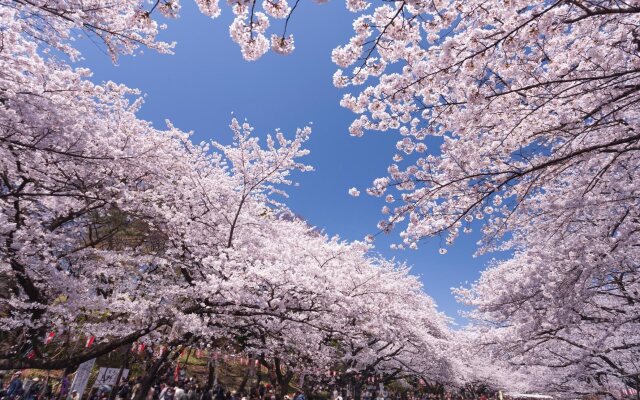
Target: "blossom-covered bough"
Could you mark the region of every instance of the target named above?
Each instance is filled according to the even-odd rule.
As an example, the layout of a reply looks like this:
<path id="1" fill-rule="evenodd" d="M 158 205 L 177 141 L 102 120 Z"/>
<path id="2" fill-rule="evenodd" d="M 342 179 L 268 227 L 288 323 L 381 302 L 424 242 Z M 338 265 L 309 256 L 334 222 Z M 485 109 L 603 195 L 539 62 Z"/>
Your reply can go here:
<path id="1" fill-rule="evenodd" d="M 179 0 L 156 0 L 142 3 L 137 1 L 121 0 L 106 2 L 101 0 L 81 1 L 1 0 L 0 5 L 4 8 L 13 9 L 22 23 L 21 30 L 32 39 L 62 51 L 75 58 L 80 56 L 79 51 L 73 47 L 72 38 L 80 32 L 98 43 L 103 44 L 108 52 L 114 59 L 123 54 L 132 54 L 144 48 L 149 48 L 162 53 L 172 53 L 176 43 L 159 40 L 158 35 L 166 26 L 166 21 L 178 17 L 181 6 Z M 256 60 L 270 50 L 283 55 L 291 53 L 294 49 L 293 37 L 288 31 L 289 22 L 294 12 L 300 4 L 300 0 L 293 1 L 290 5 L 287 0 L 236 0 L 224 1 L 235 16 L 229 30 L 230 36 L 240 47 L 244 58 L 248 60 Z M 196 0 L 196 3 L 203 14 L 215 19 L 221 14 L 220 0 Z M 273 20 L 282 20 L 281 27 L 271 29 L 272 33 L 267 32 Z"/>
<path id="2" fill-rule="evenodd" d="M 393 224 L 404 217 L 408 219 L 403 245 L 409 245 L 425 237 L 444 235 L 451 241 L 474 219 L 489 218 L 487 246 L 522 221 L 512 221 L 538 205 L 533 200 L 547 181 L 551 186 L 577 168 L 590 171 L 576 186 L 564 188 L 571 200 L 594 191 L 610 163 L 623 163 L 632 155 L 639 137 L 634 130 L 638 72 L 637 59 L 637 8 L 606 2 L 588 3 L 592 10 L 580 2 L 466 2 L 434 2 L 406 1 L 381 6 L 357 19 L 354 25 L 356 34 L 347 45 L 337 48 L 333 55 L 335 63 L 345 68 L 355 64 L 355 70 L 336 72 L 335 83 L 339 86 L 357 87 L 372 76 L 377 77 L 370 86 L 355 95 L 345 95 L 343 105 L 362 115 L 352 124 L 351 133 L 358 136 L 365 130 L 397 129 L 404 138 L 397 143 L 398 151 L 387 177 L 377 180 L 369 192 L 381 196 L 395 187 L 401 191 L 401 205 L 389 211 L 391 215 L 385 224 Z M 579 161 L 601 156 L 592 164 Z M 437 147 L 427 156 L 428 145 Z M 403 168 L 403 157 L 410 165 Z"/>

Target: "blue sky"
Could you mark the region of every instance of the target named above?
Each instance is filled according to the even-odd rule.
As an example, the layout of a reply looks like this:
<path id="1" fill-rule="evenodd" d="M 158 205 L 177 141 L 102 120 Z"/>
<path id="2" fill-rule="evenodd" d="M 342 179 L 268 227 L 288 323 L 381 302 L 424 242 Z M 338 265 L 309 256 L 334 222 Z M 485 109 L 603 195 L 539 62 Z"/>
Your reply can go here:
<path id="1" fill-rule="evenodd" d="M 228 27 L 232 17 L 230 9 L 224 7 L 222 16 L 214 21 L 199 13 L 191 0 L 183 0 L 180 19 L 169 21 L 169 28 L 161 35 L 165 40 L 178 42 L 174 55 L 161 55 L 149 50 L 142 55 L 121 57 L 115 66 L 102 49 L 85 39 L 78 43 L 86 58 L 80 64 L 94 70 L 93 79 L 98 82 L 110 80 L 140 89 L 147 96 L 140 117 L 151 121 L 160 128 L 167 118 L 184 131 L 194 130 L 194 141 L 213 140 L 228 142 L 231 136 L 228 126 L 233 112 L 236 117 L 248 120 L 260 135 L 272 132 L 278 127 L 291 136 L 296 128 L 313 121 L 313 133 L 307 147 L 312 151 L 305 161 L 317 171 L 296 176 L 300 186 L 289 190 L 288 205 L 298 214 L 331 235 L 337 234 L 346 239 L 361 239 L 368 233 L 375 232 L 383 200 L 365 195 L 364 190 L 374 178 L 384 176 L 394 151 L 399 135 L 393 132 L 371 132 L 360 138 L 351 137 L 347 130 L 355 115 L 338 105 L 344 91 L 333 87 L 332 76 L 336 69 L 330 58 L 332 48 L 349 40 L 353 15 L 344 8 L 344 1 L 336 0 L 320 5 L 308 0 L 301 1 L 289 25 L 289 31 L 295 35 L 296 49 L 292 55 L 284 57 L 269 53 L 257 62 L 244 62 L 236 44 L 229 38 Z M 423 244 L 419 250 L 389 250 L 389 244 L 397 240 L 399 231 L 387 235 L 376 239 L 377 250 L 385 256 L 405 261 L 413 267 L 413 273 L 421 276 L 426 290 L 436 301 L 440 309 L 461 323 L 465 320 L 458 315 L 459 306 L 449 289 L 476 280 L 488 257 L 473 258 L 477 234 L 463 236 L 444 256 L 437 253 L 440 243 L 437 239 Z M 358 199 L 348 195 L 347 190 L 353 186 L 360 188 L 363 193 Z M 282 21 L 275 21 L 278 30 Z"/>

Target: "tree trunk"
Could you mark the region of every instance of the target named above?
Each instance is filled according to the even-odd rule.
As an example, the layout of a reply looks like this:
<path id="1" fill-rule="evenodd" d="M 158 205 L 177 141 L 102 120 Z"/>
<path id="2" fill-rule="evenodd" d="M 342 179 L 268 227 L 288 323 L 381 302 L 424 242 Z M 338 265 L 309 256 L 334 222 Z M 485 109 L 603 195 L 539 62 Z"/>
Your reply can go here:
<path id="1" fill-rule="evenodd" d="M 155 361 L 147 371 L 143 378 L 141 383 L 141 387 L 133 400 L 141 400 L 145 399 L 147 395 L 153 384 L 158 372 L 168 359 L 171 352 L 167 350 L 159 359 Z M 171 358 L 173 360 L 177 359 L 185 346 L 183 346 L 177 350 Z"/>
<path id="2" fill-rule="evenodd" d="M 255 382 L 257 371 L 256 362 L 256 358 L 250 358 L 249 361 L 250 362 L 249 367 L 250 372 L 249 375 L 249 390 L 248 388 L 249 393 L 247 394 L 251 395 L 251 392 L 256 388 L 257 388 L 259 381 Z"/>
<path id="3" fill-rule="evenodd" d="M 162 366 L 166 361 L 170 353 L 168 350 L 166 353 L 162 355 L 159 359 L 155 361 L 147 371 L 142 380 L 140 388 L 136 394 L 134 400 L 140 400 L 145 399 L 147 395 L 153 384 L 153 382 L 158 372 Z"/>
<path id="4" fill-rule="evenodd" d="M 115 383 L 109 395 L 109 400 L 114 400 L 116 396 L 116 390 L 118 386 L 120 383 L 124 369 L 128 366 L 130 352 L 130 348 L 126 350 L 124 362 L 119 370 Z"/>
<path id="5" fill-rule="evenodd" d="M 192 349 L 190 348 L 189 347 L 187 355 L 184 362 L 182 366 L 182 369 L 186 369 L 185 368 L 189 360 L 190 356 L 192 352 Z"/>
<path id="6" fill-rule="evenodd" d="M 214 382 L 215 373 L 216 365 L 216 361 L 210 358 L 208 362 L 208 366 L 207 379 L 204 389 L 205 392 L 208 391 L 212 390 Z"/>
<path id="7" fill-rule="evenodd" d="M 278 399 L 283 399 L 288 392 L 289 388 L 289 383 L 293 377 L 293 373 L 291 369 L 287 369 L 287 372 L 283 374 L 281 367 L 282 367 L 279 357 L 274 359 L 275 374 L 277 385 L 276 395 L 278 396 Z"/>
<path id="8" fill-rule="evenodd" d="M 250 357 L 249 361 L 249 365 L 244 374 L 240 384 L 237 390 L 238 394 L 243 394 L 245 390 L 247 384 L 251 377 L 251 364 L 253 361 Z"/>
<path id="9" fill-rule="evenodd" d="M 362 383 L 359 381 L 355 381 L 354 384 L 354 399 L 356 400 L 360 400 L 361 398 L 362 387 Z"/>

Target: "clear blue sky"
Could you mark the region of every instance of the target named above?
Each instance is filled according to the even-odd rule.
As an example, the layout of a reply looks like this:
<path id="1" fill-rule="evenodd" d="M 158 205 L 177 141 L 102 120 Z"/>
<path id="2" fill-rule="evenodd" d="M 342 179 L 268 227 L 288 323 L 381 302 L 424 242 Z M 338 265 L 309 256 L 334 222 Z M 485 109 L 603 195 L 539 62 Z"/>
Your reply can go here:
<path id="1" fill-rule="evenodd" d="M 248 120 L 262 136 L 278 128 L 291 135 L 297 127 L 313 122 L 313 134 L 308 146 L 312 153 L 306 159 L 317 171 L 296 176 L 300 186 L 289 190 L 288 205 L 313 225 L 322 228 L 330 235 L 338 234 L 345 239 L 361 239 L 368 233 L 375 232 L 383 200 L 365 195 L 364 190 L 374 178 L 384 176 L 399 136 L 393 132 L 365 134 L 362 138 L 350 137 L 348 128 L 354 116 L 351 112 L 338 106 L 344 91 L 333 87 L 332 76 L 336 69 L 330 58 L 332 48 L 350 39 L 353 14 L 345 10 L 344 1 L 335 0 L 321 6 L 309 0 L 302 0 L 290 23 L 290 31 L 295 35 L 296 49 L 292 55 L 284 57 L 269 53 L 257 62 L 243 61 L 238 46 L 229 39 L 228 28 L 233 13 L 225 6 L 221 18 L 212 20 L 200 14 L 192 0 L 182 0 L 181 18 L 169 22 L 169 27 L 161 37 L 178 42 L 174 55 L 160 55 L 148 50 L 143 55 L 122 57 L 115 66 L 103 51 L 86 39 L 78 43 L 86 58 L 80 65 L 91 67 L 96 82 L 110 80 L 140 89 L 147 96 L 140 117 L 151 121 L 158 127 L 164 127 L 164 120 L 169 119 L 183 131 L 193 130 L 195 141 L 215 139 L 227 143 L 231 135 L 228 127 L 232 112 L 239 118 Z M 441 246 L 438 240 L 422 244 L 419 250 L 392 251 L 388 245 L 398 239 L 397 231 L 386 237 L 378 237 L 375 243 L 378 251 L 385 256 L 405 261 L 412 266 L 413 273 L 421 276 L 425 289 L 436 301 L 440 309 L 462 324 L 465 320 L 458 316 L 459 306 L 449 289 L 476 280 L 488 257 L 472 258 L 478 236 L 466 235 L 442 257 L 436 250 Z M 347 189 L 357 186 L 363 193 L 358 199 L 347 195 Z M 275 21 L 279 30 L 281 21 Z"/>

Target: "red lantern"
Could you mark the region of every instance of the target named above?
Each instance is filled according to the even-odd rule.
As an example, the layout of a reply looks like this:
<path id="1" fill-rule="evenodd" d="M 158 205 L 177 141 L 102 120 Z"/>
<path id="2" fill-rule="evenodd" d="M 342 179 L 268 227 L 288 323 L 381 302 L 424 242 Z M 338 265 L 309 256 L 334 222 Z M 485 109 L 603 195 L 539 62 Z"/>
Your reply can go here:
<path id="1" fill-rule="evenodd" d="M 52 342 L 52 341 L 55 336 L 55 332 L 49 332 L 46 337 L 44 341 L 44 344 L 47 345 Z"/>

